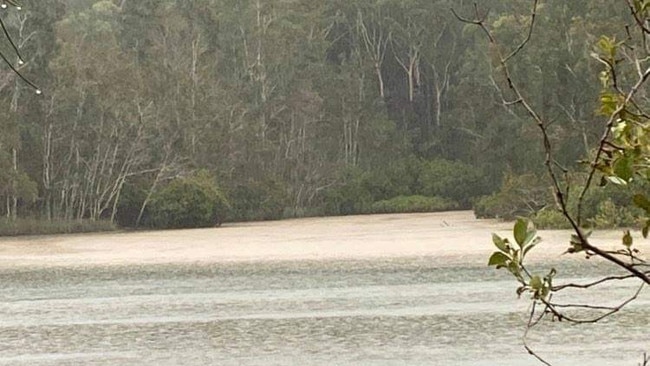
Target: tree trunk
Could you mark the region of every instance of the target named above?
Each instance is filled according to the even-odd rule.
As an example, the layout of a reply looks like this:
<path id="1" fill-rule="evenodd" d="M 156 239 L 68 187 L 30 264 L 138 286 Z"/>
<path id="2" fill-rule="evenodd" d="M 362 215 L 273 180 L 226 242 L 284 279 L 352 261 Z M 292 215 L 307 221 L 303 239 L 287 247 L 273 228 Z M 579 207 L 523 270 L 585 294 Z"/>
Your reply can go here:
<path id="1" fill-rule="evenodd" d="M 14 174 L 12 180 L 11 206 L 11 212 L 10 217 L 13 221 L 17 219 L 17 206 L 18 202 L 17 191 L 18 190 L 17 183 L 18 170 L 17 161 L 17 152 L 16 148 L 12 148 L 12 158 L 13 172 Z"/>

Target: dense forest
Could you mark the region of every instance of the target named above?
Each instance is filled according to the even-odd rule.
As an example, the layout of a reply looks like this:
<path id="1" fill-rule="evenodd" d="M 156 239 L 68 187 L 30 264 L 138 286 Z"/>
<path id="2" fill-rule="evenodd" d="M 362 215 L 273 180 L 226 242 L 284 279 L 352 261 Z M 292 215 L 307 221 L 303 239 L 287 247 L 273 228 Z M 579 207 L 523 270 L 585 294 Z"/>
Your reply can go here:
<path id="1" fill-rule="evenodd" d="M 41 95 L 5 67 L 0 74 L 0 213 L 9 220 L 31 219 L 40 222 L 88 220 L 115 223 L 127 227 L 180 227 L 215 224 L 224 221 L 379 212 L 404 212 L 475 208 L 480 216 L 510 217 L 524 213 L 536 215 L 553 202 L 542 176 L 542 147 L 536 128 L 521 112 L 503 104 L 490 48 L 479 28 L 459 22 L 450 10 L 473 15 L 473 2 L 454 0 L 42 0 L 25 2 L 22 10 L 10 9 L 1 14 L 25 62 L 19 71 L 39 86 Z M 560 165 L 575 167 L 588 155 L 603 126 L 597 115 L 600 64 L 589 55 L 602 34 L 624 38 L 625 29 L 608 25 L 626 23 L 627 8 L 608 0 L 546 0 L 537 13 L 537 29 L 529 46 L 520 53 L 513 72 L 537 109 L 544 112 Z M 516 0 L 480 0 L 481 8 L 490 10 L 488 20 L 502 44 L 516 46 L 526 34 L 529 6 Z M 616 217 L 626 199 L 611 192 L 593 199 L 592 222 Z M 11 45 L 6 41 L 1 45 L 8 55 Z"/>

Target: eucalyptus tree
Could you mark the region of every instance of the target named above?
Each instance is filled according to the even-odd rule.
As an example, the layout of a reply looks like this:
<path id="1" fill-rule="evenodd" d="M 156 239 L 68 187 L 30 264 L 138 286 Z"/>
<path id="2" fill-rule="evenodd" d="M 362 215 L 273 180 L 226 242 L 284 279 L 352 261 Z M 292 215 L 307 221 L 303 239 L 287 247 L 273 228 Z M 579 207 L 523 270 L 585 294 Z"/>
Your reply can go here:
<path id="1" fill-rule="evenodd" d="M 530 151 L 540 150 L 534 139 L 534 129 L 519 115 L 501 107 L 497 76 L 493 77 L 484 56 L 492 51 L 480 47 L 480 33 L 449 18 L 449 6 L 467 6 L 470 2 L 369 0 L 314 2 L 307 1 L 207 0 L 188 1 L 43 0 L 42 5 L 2 13 L 8 29 L 25 60 L 18 70 L 42 86 L 45 94 L 39 98 L 10 69 L 0 75 L 0 104 L 17 111 L 3 119 L 2 162 L 39 186 L 36 203 L 21 205 L 48 218 L 111 218 L 119 205 L 135 212 L 133 220 L 146 216 L 148 203 L 169 181 L 203 168 L 222 179 L 223 186 L 244 202 L 262 201 L 266 191 L 276 198 L 274 213 L 302 212 L 324 206 L 329 194 L 350 181 L 349 171 L 362 175 L 383 174 L 387 167 L 410 158 L 462 160 L 483 167 L 496 187 L 505 169 L 516 174 L 539 170 Z M 554 122 L 552 138 L 567 161 L 577 160 L 598 136 L 591 120 L 596 92 L 583 93 L 598 67 L 580 59 L 604 22 L 588 22 L 599 14 L 601 2 L 579 5 L 549 1 L 538 22 L 549 29 L 547 38 L 522 53 L 522 64 L 513 68 L 514 75 L 526 76 L 531 88 L 543 90 L 533 101 Z M 501 39 L 515 40 L 520 31 L 525 9 L 502 1 L 484 0 L 493 11 L 488 19 Z M 21 198 L 11 196 L 8 210 L 20 209 Z M 11 185 L 3 185 L 3 200 L 12 195 Z M 558 85 L 565 85 L 557 95 L 549 91 Z M 514 131 L 516 138 L 505 137 L 507 131 Z M 6 54 L 14 52 L 7 42 Z"/>
<path id="2" fill-rule="evenodd" d="M 389 18 L 388 11 L 385 3 L 381 2 L 365 2 L 359 1 L 358 6 L 356 24 L 362 45 L 371 61 L 377 78 L 380 98 L 385 100 L 384 64 L 389 48 L 392 33 L 387 23 Z"/>
<path id="3" fill-rule="evenodd" d="M 89 8 L 70 13 L 56 25 L 60 49 L 56 58 L 52 60 L 51 67 L 59 81 L 52 91 L 57 97 L 53 113 L 61 123 L 54 133 L 50 169 L 56 173 L 52 184 L 58 192 L 54 204 L 59 216 L 69 219 L 88 217 L 95 220 L 108 214 L 113 218 L 122 189 L 128 177 L 141 172 L 148 161 L 148 156 L 144 150 L 145 142 L 150 136 L 151 106 L 139 91 L 139 77 L 132 57 L 120 51 L 120 45 L 117 38 L 119 23 L 119 8 L 111 1 L 98 1 Z"/>
<path id="4" fill-rule="evenodd" d="M 38 109 L 39 101 L 36 96 L 43 93 L 30 79 L 32 74 L 44 75 L 38 71 L 50 49 L 43 42 L 49 34 L 47 28 L 53 23 L 47 20 L 40 23 L 38 12 L 30 8 L 23 9 L 16 1 L 2 2 L 3 13 L 0 17 L 0 23 L 5 39 L 4 48 L 0 50 L 0 57 L 8 68 L 2 72 L 0 84 L 0 97 L 3 105 L 3 140 L 0 144 L 0 154 L 6 164 L 2 174 L 6 179 L 2 186 L 2 195 L 6 201 L 4 208 L 6 215 L 13 219 L 17 218 L 19 201 L 29 204 L 37 197 L 37 184 L 31 175 L 33 166 L 22 164 L 30 158 L 32 146 L 30 138 L 34 138 L 32 120 L 39 117 Z M 47 1 L 44 5 L 51 5 L 52 1 Z M 25 148 L 26 154 L 22 153 Z"/>
<path id="5" fill-rule="evenodd" d="M 421 8 L 418 1 L 394 1 L 390 7 L 391 15 L 390 19 L 391 39 L 391 47 L 394 58 L 402 69 L 405 74 L 408 91 L 408 101 L 412 103 L 415 101 L 416 88 L 420 88 L 422 81 L 421 74 L 422 52 L 424 45 L 424 39 L 423 34 L 427 26 L 427 22 L 423 21 L 422 17 L 427 17 L 428 13 Z"/>

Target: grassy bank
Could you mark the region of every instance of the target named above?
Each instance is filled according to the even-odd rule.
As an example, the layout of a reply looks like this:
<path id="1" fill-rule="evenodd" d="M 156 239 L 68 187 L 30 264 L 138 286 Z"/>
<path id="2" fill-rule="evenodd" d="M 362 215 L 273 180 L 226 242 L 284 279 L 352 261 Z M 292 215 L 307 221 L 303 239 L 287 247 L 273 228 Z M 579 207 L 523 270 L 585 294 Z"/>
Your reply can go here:
<path id="1" fill-rule="evenodd" d="M 15 236 L 38 235 L 67 234 L 113 231 L 117 229 L 115 225 L 108 221 L 74 220 L 55 220 L 51 221 L 35 219 L 29 219 L 19 218 L 15 220 L 0 219 L 0 236 Z"/>

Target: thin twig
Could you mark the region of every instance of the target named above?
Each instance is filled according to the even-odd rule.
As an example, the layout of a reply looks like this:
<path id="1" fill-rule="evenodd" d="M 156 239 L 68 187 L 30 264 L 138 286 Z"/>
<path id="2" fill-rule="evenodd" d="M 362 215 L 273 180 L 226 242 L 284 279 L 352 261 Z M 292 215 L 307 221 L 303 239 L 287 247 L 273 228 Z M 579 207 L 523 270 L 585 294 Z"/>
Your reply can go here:
<path id="1" fill-rule="evenodd" d="M 617 306 L 609 308 L 607 312 L 595 318 L 587 319 L 579 319 L 568 316 L 564 313 L 558 310 L 561 306 L 549 302 L 549 300 L 540 300 L 548 306 L 548 310 L 556 316 L 560 320 L 565 320 L 572 323 L 577 324 L 587 324 L 596 323 L 618 312 L 637 299 L 640 294 L 645 287 L 645 283 L 642 283 L 637 290 L 634 295 L 629 298 Z M 583 308 L 586 306 L 580 305 L 576 305 L 574 307 L 579 308 Z"/>
<path id="2" fill-rule="evenodd" d="M 506 64 L 508 61 L 519 53 L 528 44 L 532 37 L 536 16 L 538 5 L 538 0 L 534 0 L 534 1 L 530 17 L 530 26 L 528 27 L 528 31 L 526 36 L 524 40 L 507 56 L 501 61 Z"/>
<path id="3" fill-rule="evenodd" d="M 590 283 L 585 284 L 581 284 L 571 283 L 563 285 L 551 287 L 553 292 L 557 292 L 568 288 L 587 289 L 609 282 L 614 281 L 619 281 L 637 278 L 637 276 L 633 274 L 617 276 L 612 276 L 606 277 Z M 646 274 L 650 274 L 650 271 L 647 271 Z"/>
<path id="4" fill-rule="evenodd" d="M 466 18 L 464 18 L 457 14 L 454 8 L 451 8 L 451 11 L 456 18 L 461 21 L 465 23 L 473 24 L 478 26 L 485 32 L 491 43 L 495 43 L 496 42 L 491 33 L 484 25 L 484 22 L 487 17 L 488 13 L 483 16 L 479 16 L 479 12 L 477 3 L 474 3 L 474 5 L 476 16 L 475 20 L 471 20 Z"/>
<path id="5" fill-rule="evenodd" d="M 4 53 L 0 51 L 0 57 L 15 74 L 26 83 L 34 89 L 39 95 L 41 92 L 38 86 L 22 74 L 13 64 Z M 13 40 L 7 29 L 4 21 L 0 18 L 0 26 L 2 29 L 6 39 L 9 41 L 21 63 L 24 61 L 20 53 L 19 49 Z"/>
<path id="6" fill-rule="evenodd" d="M 650 29 L 648 29 L 645 25 L 645 20 L 640 17 L 634 6 L 634 5 L 631 0 L 626 0 L 627 3 L 632 15 L 635 20 L 637 26 L 645 33 L 650 33 Z"/>
<path id="7" fill-rule="evenodd" d="M 650 355 L 649 355 L 646 353 L 644 353 L 643 358 L 643 362 L 638 366 L 650 366 Z"/>
<path id="8" fill-rule="evenodd" d="M 10 35 L 4 22 L 0 16 L 0 26 L 2 29 L 6 38 L 9 42 L 16 53 L 20 61 L 23 61 L 23 59 L 18 48 Z"/>
<path id="9" fill-rule="evenodd" d="M 529 354 L 545 365 L 552 366 L 552 365 L 538 354 L 529 346 L 528 341 L 528 334 L 533 327 L 536 326 L 546 313 L 545 309 L 540 316 L 535 320 L 534 319 L 536 312 L 537 301 L 533 302 L 533 303 L 528 322 L 526 329 L 522 337 L 524 347 Z"/>
<path id="10" fill-rule="evenodd" d="M 585 304 L 558 304 L 552 303 L 553 307 L 557 308 L 578 309 L 594 310 L 609 311 L 614 310 L 618 308 L 617 306 L 601 306 Z"/>

